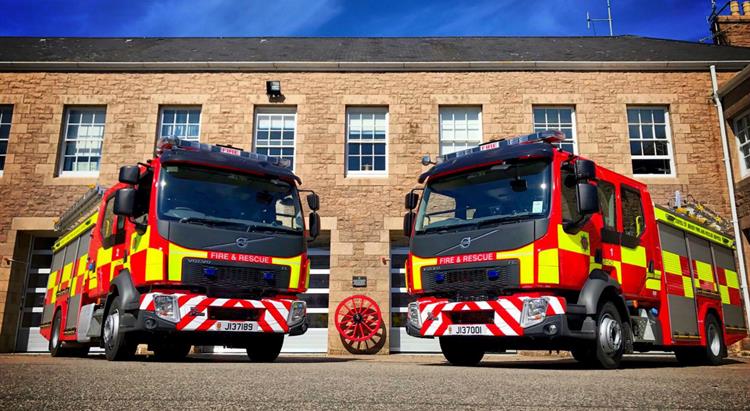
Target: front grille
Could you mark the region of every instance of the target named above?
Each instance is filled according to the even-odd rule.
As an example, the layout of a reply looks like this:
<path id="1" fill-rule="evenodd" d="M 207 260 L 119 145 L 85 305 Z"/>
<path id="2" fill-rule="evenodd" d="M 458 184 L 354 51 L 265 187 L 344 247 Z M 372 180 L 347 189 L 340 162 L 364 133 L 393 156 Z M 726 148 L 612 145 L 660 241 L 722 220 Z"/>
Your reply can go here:
<path id="1" fill-rule="evenodd" d="M 439 266 L 422 268 L 422 282 L 425 292 L 477 292 L 482 290 L 500 292 L 509 288 L 517 288 L 519 284 L 519 262 L 515 259 L 495 261 L 477 266 L 462 268 L 448 268 L 451 266 Z M 488 275 L 491 271 L 493 275 Z"/>
<path id="2" fill-rule="evenodd" d="M 182 265 L 182 282 L 186 285 L 204 287 L 211 289 L 227 289 L 236 292 L 270 289 L 286 289 L 289 285 L 290 272 L 288 266 L 271 266 L 238 264 L 204 259 L 184 258 Z M 263 277 L 272 273 L 272 280 Z"/>
<path id="3" fill-rule="evenodd" d="M 257 321 L 260 316 L 260 310 L 256 309 L 225 307 L 208 307 L 208 319 L 213 320 L 240 321 Z"/>

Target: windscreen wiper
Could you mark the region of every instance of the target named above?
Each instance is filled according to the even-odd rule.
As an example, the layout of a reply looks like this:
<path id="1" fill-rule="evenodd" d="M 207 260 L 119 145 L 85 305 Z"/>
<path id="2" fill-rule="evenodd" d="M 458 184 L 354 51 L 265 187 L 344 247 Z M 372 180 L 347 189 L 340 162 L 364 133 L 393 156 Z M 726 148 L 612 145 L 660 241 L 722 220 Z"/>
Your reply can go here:
<path id="1" fill-rule="evenodd" d="M 185 223 L 200 224 L 210 226 L 239 227 L 245 228 L 245 224 L 237 222 L 201 217 L 185 217 L 179 220 L 180 223 Z"/>
<path id="2" fill-rule="evenodd" d="M 481 220 L 473 223 L 476 227 L 481 227 L 490 224 L 498 223 L 505 224 L 525 220 L 530 218 L 530 214 L 521 214 L 523 215 L 502 216 L 498 216 Z"/>
<path id="3" fill-rule="evenodd" d="M 246 230 L 248 232 L 263 232 L 267 233 L 276 232 L 295 233 L 299 233 L 302 231 L 295 229 L 291 228 L 282 226 L 264 225 L 252 224 L 245 224 Z"/>

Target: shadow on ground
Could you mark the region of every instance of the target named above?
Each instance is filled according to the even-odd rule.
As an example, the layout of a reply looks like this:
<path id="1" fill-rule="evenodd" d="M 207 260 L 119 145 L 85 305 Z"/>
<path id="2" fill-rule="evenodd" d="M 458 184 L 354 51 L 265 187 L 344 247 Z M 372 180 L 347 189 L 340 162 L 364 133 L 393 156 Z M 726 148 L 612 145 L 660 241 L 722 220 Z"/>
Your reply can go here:
<path id="1" fill-rule="evenodd" d="M 171 361 L 168 363 L 250 363 L 249 359 L 245 356 L 239 354 L 235 355 L 231 354 L 227 355 L 218 354 L 193 354 L 180 361 Z M 350 358 L 330 357 L 310 355 L 311 356 L 299 355 L 283 355 L 274 361 L 274 363 L 291 363 L 304 364 L 327 363 L 341 363 L 355 361 L 360 361 L 360 359 L 355 357 Z M 167 361 L 160 361 L 150 355 L 136 355 L 132 362 L 159 363 L 167 363 Z M 106 359 L 102 353 L 101 355 L 89 355 L 87 359 L 106 361 Z"/>
<path id="2" fill-rule="evenodd" d="M 568 370 L 585 370 L 589 369 L 593 370 L 598 368 L 593 368 L 569 358 L 552 358 L 548 359 L 510 360 L 505 361 L 489 360 L 482 361 L 476 368 L 520 369 Z M 674 357 L 668 356 L 662 357 L 649 357 L 623 358 L 620 369 L 648 369 L 671 368 L 679 368 L 686 367 L 679 364 Z M 424 366 L 449 367 L 454 367 L 445 361 L 441 363 L 423 363 Z M 743 362 L 733 359 L 725 359 L 722 365 L 738 364 Z"/>

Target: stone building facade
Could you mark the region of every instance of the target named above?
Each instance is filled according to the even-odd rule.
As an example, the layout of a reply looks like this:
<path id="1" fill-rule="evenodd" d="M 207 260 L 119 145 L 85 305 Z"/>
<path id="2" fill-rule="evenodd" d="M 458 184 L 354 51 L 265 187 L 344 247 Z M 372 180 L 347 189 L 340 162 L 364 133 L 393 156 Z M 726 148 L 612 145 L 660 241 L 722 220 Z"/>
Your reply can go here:
<path id="1" fill-rule="evenodd" d="M 259 113 L 280 108 L 296 115 L 294 135 L 294 166 L 305 187 L 320 193 L 325 247 L 330 253 L 328 313 L 345 297 L 362 292 L 374 298 L 383 311 L 387 331 L 399 313 L 392 309 L 400 286 L 393 284 L 392 248 L 402 245 L 403 197 L 424 169 L 419 160 L 423 154 L 438 155 L 445 132 L 442 116 L 453 111 L 478 113 L 478 141 L 532 132 L 537 124 L 536 110 L 564 108 L 574 115 L 571 121 L 576 151 L 616 171 L 648 183 L 656 203 L 667 204 L 677 190 L 695 197 L 726 216 L 730 210 L 716 109 L 711 99 L 710 63 L 718 66 L 720 83 L 725 83 L 750 61 L 750 49 L 622 37 L 585 39 L 474 39 L 485 54 L 473 55 L 465 49 L 465 39 L 367 39 L 367 45 L 354 39 L 336 57 L 317 51 L 312 58 L 285 39 L 263 39 L 283 55 L 273 64 L 247 50 L 260 39 L 229 39 L 223 44 L 239 48 L 232 61 L 210 54 L 215 45 L 195 44 L 189 61 L 150 55 L 154 48 L 177 48 L 192 40 L 146 39 L 142 49 L 135 48 L 140 40 L 0 39 L 0 102 L 9 130 L 0 187 L 0 351 L 16 351 L 22 321 L 34 321 L 20 307 L 29 305 L 28 268 L 35 238 L 54 237 L 54 219 L 93 184 L 109 185 L 116 180 L 119 167 L 150 158 L 167 108 L 192 108 L 200 111 L 199 141 L 255 149 Z M 664 113 L 669 145 L 670 172 L 663 175 L 634 175 L 631 154 L 629 112 L 642 109 Z M 69 111 L 86 107 L 103 108 L 103 139 L 98 169 L 88 173 L 65 173 L 64 146 Z M 346 141 L 350 114 L 360 111 L 386 113 L 385 171 L 355 173 L 350 170 Z M 327 352 L 345 352 L 329 315 Z M 265 92 L 267 80 L 280 80 L 284 101 L 271 101 Z M 367 288 L 352 288 L 352 276 L 367 276 Z M 319 39 L 319 47 L 338 48 L 331 40 Z M 513 46 L 526 54 L 518 59 L 506 49 Z M 89 51 L 98 48 L 109 50 L 105 57 Z M 380 353 L 388 353 L 393 344 L 386 343 Z M 579 56 L 581 46 L 593 53 Z M 555 48 L 561 55 L 545 55 Z M 414 55 L 407 51 L 426 48 Z M 458 50 L 444 56 L 445 49 Z"/>

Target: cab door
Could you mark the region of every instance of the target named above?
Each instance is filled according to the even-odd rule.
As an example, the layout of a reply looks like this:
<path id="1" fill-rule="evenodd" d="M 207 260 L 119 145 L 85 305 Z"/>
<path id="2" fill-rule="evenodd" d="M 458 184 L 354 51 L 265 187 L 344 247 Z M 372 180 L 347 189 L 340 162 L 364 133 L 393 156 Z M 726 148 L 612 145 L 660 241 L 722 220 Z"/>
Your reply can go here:
<path id="1" fill-rule="evenodd" d="M 601 264 L 602 270 L 608 273 L 611 277 L 616 278 L 620 282 L 621 273 L 620 260 L 620 241 L 621 233 L 618 229 L 617 214 L 618 216 L 617 197 L 616 186 L 612 183 L 601 178 L 598 179 L 597 184 L 598 195 L 602 220 L 602 226 L 600 235 L 601 243 L 601 248 L 595 252 L 594 256 L 595 262 Z"/>
<path id="2" fill-rule="evenodd" d="M 640 191 L 636 188 L 622 184 L 620 188 L 620 192 L 622 220 L 621 247 L 621 284 L 625 297 L 635 298 L 640 295 L 645 286 L 646 280 L 646 275 L 649 265 L 653 271 L 653 256 L 646 255 L 653 252 L 652 247 L 648 247 L 651 233 L 656 229 L 647 223 L 644 203 L 644 199 Z M 649 264 L 649 257 L 652 262 Z"/>
<path id="3" fill-rule="evenodd" d="M 124 247 L 125 241 L 125 218 L 114 214 L 114 199 L 116 191 L 111 191 L 105 201 L 103 210 L 100 214 L 100 220 L 96 234 L 99 239 L 101 246 L 97 251 L 96 256 L 96 265 L 97 285 L 100 292 L 105 294 L 109 289 L 109 285 L 113 277 L 118 274 L 122 266 L 125 251 Z"/>

